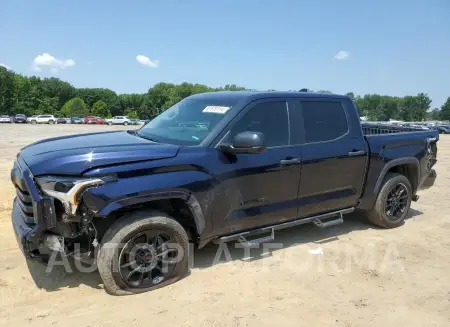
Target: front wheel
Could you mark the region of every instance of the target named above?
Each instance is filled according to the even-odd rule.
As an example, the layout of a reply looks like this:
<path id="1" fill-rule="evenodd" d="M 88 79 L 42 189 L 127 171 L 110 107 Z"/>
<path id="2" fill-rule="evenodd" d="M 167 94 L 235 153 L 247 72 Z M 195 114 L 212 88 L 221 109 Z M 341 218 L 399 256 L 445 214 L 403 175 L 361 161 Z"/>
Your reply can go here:
<path id="1" fill-rule="evenodd" d="M 127 126 L 129 124 L 126 120 L 124 123 L 124 126 Z"/>
<path id="2" fill-rule="evenodd" d="M 114 223 L 108 230 L 103 238 L 97 259 L 98 270 L 103 281 L 106 291 L 114 295 L 128 295 L 150 291 L 173 283 L 187 275 L 189 271 L 188 260 L 189 243 L 187 234 L 183 227 L 175 220 L 164 213 L 156 211 L 138 211 L 125 216 Z"/>
<path id="3" fill-rule="evenodd" d="M 37 124 L 37 121 L 36 120 L 32 120 L 31 123 L 32 124 Z"/>
<path id="4" fill-rule="evenodd" d="M 56 123 L 52 120 L 49 120 L 48 123 L 49 124 L 53 124 Z"/>
<path id="5" fill-rule="evenodd" d="M 383 185 L 379 193 L 377 200 L 373 209 L 368 212 L 368 220 L 375 225 L 385 228 L 394 228 L 403 225 L 411 204 L 412 196 L 412 187 L 407 177 L 403 175 L 395 173 L 388 173 L 385 178 Z"/>

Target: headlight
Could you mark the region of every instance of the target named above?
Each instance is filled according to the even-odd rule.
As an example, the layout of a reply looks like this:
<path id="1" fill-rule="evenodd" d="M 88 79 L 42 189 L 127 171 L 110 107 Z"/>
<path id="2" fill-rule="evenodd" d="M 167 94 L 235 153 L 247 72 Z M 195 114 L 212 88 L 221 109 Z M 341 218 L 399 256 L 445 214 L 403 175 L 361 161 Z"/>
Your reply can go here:
<path id="1" fill-rule="evenodd" d="M 68 211 L 72 214 L 75 214 L 79 204 L 81 193 L 89 187 L 101 185 L 111 180 L 111 177 L 93 178 L 62 177 L 54 176 L 46 176 L 44 177 L 39 177 L 35 178 L 43 193 L 60 200 Z"/>

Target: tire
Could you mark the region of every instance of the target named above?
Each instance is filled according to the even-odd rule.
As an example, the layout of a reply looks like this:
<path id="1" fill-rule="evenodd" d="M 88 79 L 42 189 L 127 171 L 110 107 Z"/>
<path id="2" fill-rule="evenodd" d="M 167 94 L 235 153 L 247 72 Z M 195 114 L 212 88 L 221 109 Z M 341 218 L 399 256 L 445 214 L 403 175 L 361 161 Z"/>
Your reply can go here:
<path id="1" fill-rule="evenodd" d="M 112 122 L 108 122 L 108 125 L 111 126 L 112 124 Z"/>
<path id="2" fill-rule="evenodd" d="M 184 228 L 175 220 L 163 212 L 155 211 L 138 211 L 127 215 L 116 221 L 106 232 L 103 238 L 97 257 L 97 266 L 101 277 L 104 283 L 104 287 L 107 292 L 113 295 L 131 295 L 151 291 L 171 284 L 185 277 L 189 272 L 188 256 L 189 248 L 188 236 Z M 125 248 L 120 245 L 126 243 L 136 237 L 140 238 L 139 233 L 144 231 L 170 235 L 171 239 L 182 249 L 182 257 L 179 262 L 175 264 L 173 270 L 168 278 L 148 287 L 131 287 L 124 279 L 119 271 L 119 264 L 122 265 L 120 255 L 123 248 Z M 148 280 L 154 282 L 155 277 L 148 278 Z M 134 262 L 135 264 L 138 259 L 133 258 Z M 155 248 L 152 244 L 151 248 Z M 152 270 L 149 274 L 153 274 Z M 155 258 L 155 256 L 149 256 Z"/>
<path id="3" fill-rule="evenodd" d="M 31 123 L 32 124 L 37 124 L 37 121 L 36 120 L 32 120 Z"/>
<path id="4" fill-rule="evenodd" d="M 53 124 L 56 123 L 52 120 L 49 120 L 48 123 L 49 124 Z"/>
<path id="5" fill-rule="evenodd" d="M 127 126 L 129 124 L 126 120 L 124 123 L 124 126 Z"/>
<path id="6" fill-rule="evenodd" d="M 412 196 L 412 187 L 407 177 L 403 175 L 395 173 L 388 173 L 385 178 L 381 189 L 378 195 L 374 208 L 367 213 L 367 217 L 370 223 L 383 228 L 395 228 L 403 225 L 411 204 Z M 393 219 L 387 215 L 386 204 L 389 194 L 396 187 L 402 188 L 403 186 L 406 191 L 406 203 L 403 210 L 399 216 Z"/>

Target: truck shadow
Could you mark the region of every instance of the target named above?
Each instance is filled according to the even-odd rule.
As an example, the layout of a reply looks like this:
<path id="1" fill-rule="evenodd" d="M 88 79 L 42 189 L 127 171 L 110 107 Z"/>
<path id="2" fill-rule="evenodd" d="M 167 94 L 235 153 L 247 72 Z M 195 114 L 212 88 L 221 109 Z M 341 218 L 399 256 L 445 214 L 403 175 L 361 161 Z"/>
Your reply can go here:
<path id="1" fill-rule="evenodd" d="M 195 269 L 203 269 L 211 267 L 219 263 L 223 263 L 230 260 L 233 261 L 239 260 L 247 262 L 266 258 L 278 250 L 306 244 L 313 244 L 310 248 L 319 248 L 321 244 L 332 242 L 339 241 L 339 236 L 358 231 L 369 229 L 384 229 L 370 224 L 361 213 L 353 213 L 345 216 L 343 224 L 324 229 L 317 228 L 313 223 L 298 226 L 275 232 L 275 239 L 264 246 L 260 245 L 246 251 L 240 243 L 235 243 L 231 242 L 226 244 L 218 245 L 210 243 L 203 249 L 196 251 L 191 267 Z M 422 212 L 411 208 L 406 219 L 407 220 L 422 214 Z"/>
<path id="2" fill-rule="evenodd" d="M 229 251 L 231 261 L 253 261 L 265 258 L 278 250 L 309 243 L 315 244 L 315 247 L 320 247 L 320 244 L 338 241 L 340 236 L 353 232 L 369 229 L 379 229 L 365 221 L 361 214 L 353 213 L 344 217 L 344 224 L 325 229 L 316 228 L 313 224 L 307 224 L 275 232 L 275 239 L 271 244 L 277 244 L 277 248 L 270 247 L 269 251 L 263 246 L 254 249 L 250 249 L 250 259 L 240 243 L 228 243 L 226 246 L 227 250 L 220 246 L 211 243 L 202 249 L 194 251 L 193 262 L 191 262 L 191 268 L 196 269 L 206 269 L 225 261 L 226 255 L 224 252 Z M 39 263 L 27 261 L 28 268 L 34 282 L 38 288 L 43 289 L 49 292 L 58 291 L 67 288 L 74 288 L 84 285 L 97 289 L 103 289 L 101 279 L 97 271 L 87 272 L 83 272 L 80 268 L 80 263 L 70 259 L 64 259 L 57 257 L 55 265 L 50 268 Z M 410 209 L 407 219 L 421 215 L 423 213 L 414 209 Z"/>
<path id="3" fill-rule="evenodd" d="M 55 260 L 56 265 L 49 267 L 37 262 L 26 261 L 32 278 L 36 286 L 41 289 L 44 289 L 49 292 L 58 291 L 67 288 L 75 288 L 84 285 L 97 289 L 102 289 L 101 285 L 102 283 L 101 279 L 97 271 L 89 272 L 84 272 L 77 268 L 78 263 L 76 263 L 71 259 L 62 260 L 60 256 Z"/>

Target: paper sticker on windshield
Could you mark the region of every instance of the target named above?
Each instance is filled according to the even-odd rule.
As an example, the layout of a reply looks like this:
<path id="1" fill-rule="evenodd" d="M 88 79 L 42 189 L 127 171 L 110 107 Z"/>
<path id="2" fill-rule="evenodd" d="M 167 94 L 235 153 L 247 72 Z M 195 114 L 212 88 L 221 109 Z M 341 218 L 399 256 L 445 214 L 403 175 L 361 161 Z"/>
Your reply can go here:
<path id="1" fill-rule="evenodd" d="M 225 114 L 230 108 L 231 107 L 219 106 L 206 106 L 203 110 L 202 112 L 206 113 L 210 113 Z"/>

